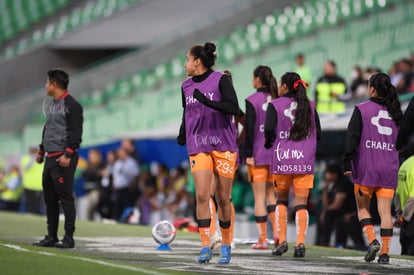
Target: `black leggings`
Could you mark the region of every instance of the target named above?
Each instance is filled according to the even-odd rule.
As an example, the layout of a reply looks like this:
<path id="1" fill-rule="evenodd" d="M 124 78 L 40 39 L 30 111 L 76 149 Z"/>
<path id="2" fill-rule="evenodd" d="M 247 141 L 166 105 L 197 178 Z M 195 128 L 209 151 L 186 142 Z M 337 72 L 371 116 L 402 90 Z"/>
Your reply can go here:
<path id="1" fill-rule="evenodd" d="M 69 167 L 61 167 L 56 160 L 59 157 L 51 157 L 46 159 L 43 174 L 43 188 L 47 219 L 48 231 L 48 235 L 56 238 L 59 224 L 59 203 L 63 210 L 65 221 L 64 227 L 66 236 L 67 235 L 72 237 L 75 230 L 75 223 L 76 215 L 75 202 L 73 193 L 74 185 L 74 176 L 78 160 L 78 155 L 76 152 L 71 159 Z"/>

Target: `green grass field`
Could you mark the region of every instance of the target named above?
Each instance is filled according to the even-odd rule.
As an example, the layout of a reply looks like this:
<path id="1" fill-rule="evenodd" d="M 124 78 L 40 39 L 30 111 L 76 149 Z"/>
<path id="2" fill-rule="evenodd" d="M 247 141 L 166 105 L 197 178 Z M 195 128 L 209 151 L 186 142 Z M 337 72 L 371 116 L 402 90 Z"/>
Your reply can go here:
<path id="1" fill-rule="evenodd" d="M 107 274 L 180 274 L 210 273 L 221 274 L 335 274 L 414 274 L 414 257 L 392 256 L 390 265 L 385 266 L 375 263 L 364 263 L 363 258 L 364 253 L 351 250 L 326 248 L 308 245 L 306 259 L 296 259 L 292 258 L 293 244 L 287 253 L 281 257 L 272 257 L 270 251 L 259 251 L 251 250 L 249 246 L 238 244 L 230 264 L 223 266 L 216 264 L 218 251 L 215 253 L 211 263 L 201 265 L 196 262 L 199 249 L 198 235 L 192 233 L 178 232 L 175 240 L 171 246 L 173 251 L 161 252 L 156 250 L 156 243 L 151 239 L 151 228 L 131 225 L 108 224 L 85 222 L 78 222 L 76 234 L 76 249 L 62 250 L 54 248 L 41 248 L 30 246 L 33 240 L 40 238 L 44 235 L 46 226 L 44 217 L 0 212 L 0 274 L 57 274 L 61 275 L 74 274 L 102 275 Z"/>

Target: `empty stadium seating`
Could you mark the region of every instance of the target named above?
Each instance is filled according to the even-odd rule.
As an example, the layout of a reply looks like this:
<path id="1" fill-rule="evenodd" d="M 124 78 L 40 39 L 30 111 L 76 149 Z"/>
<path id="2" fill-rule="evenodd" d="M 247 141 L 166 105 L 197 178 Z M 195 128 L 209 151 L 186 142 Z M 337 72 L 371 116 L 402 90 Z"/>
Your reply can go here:
<path id="1" fill-rule="evenodd" d="M 85 25 L 95 20 L 112 15 L 113 13 L 124 9 L 130 4 L 135 3 L 140 0 L 90 0 L 81 7 L 76 7 L 67 14 L 62 15 L 56 22 L 52 22 L 43 28 L 33 30 L 32 35 L 27 37 L 22 37 L 17 43 L 7 46 L 2 53 L 3 58 L 10 58 L 23 52 L 30 48 L 61 37 L 67 32 Z M 0 23 L 4 23 L 0 29 L 0 43 L 5 40 L 13 38 L 17 33 L 28 29 L 32 23 L 36 23 L 42 18 L 51 14 L 57 9 L 64 6 L 70 2 L 70 0 L 59 0 L 55 1 L 47 0 L 9 0 L 0 3 L 8 3 L 2 10 Z"/>

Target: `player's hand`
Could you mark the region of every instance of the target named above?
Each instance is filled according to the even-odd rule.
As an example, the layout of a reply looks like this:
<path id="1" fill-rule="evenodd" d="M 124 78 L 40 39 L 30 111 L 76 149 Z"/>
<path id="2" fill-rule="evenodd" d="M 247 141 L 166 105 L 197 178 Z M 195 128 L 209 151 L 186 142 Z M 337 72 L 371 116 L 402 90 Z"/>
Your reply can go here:
<path id="1" fill-rule="evenodd" d="M 253 157 L 249 157 L 247 158 L 246 159 L 246 164 L 252 166 L 254 166 L 254 158 Z"/>
<path id="2" fill-rule="evenodd" d="M 196 99 L 201 103 L 206 103 L 208 100 L 206 96 L 197 89 L 196 88 L 193 94 L 193 97 Z"/>
<path id="3" fill-rule="evenodd" d="M 352 171 L 346 171 L 345 170 L 344 175 L 348 176 L 352 176 Z"/>
<path id="4" fill-rule="evenodd" d="M 403 215 L 398 214 L 397 216 L 396 214 L 396 220 L 394 222 L 393 226 L 397 228 L 402 228 L 400 227 L 404 224 L 404 220 L 402 216 Z"/>
<path id="5" fill-rule="evenodd" d="M 63 167 L 69 167 L 71 159 L 67 157 L 64 155 L 61 156 L 56 160 L 62 168 Z"/>
<path id="6" fill-rule="evenodd" d="M 44 160 L 44 152 L 43 150 L 39 150 L 37 154 L 36 159 L 35 158 L 36 163 L 40 163 L 39 164 L 43 162 Z"/>

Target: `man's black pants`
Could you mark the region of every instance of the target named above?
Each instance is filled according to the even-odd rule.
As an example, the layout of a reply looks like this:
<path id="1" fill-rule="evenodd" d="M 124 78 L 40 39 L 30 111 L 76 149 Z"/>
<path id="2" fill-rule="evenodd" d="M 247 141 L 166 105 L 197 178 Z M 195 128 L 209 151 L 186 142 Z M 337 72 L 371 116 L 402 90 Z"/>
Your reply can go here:
<path id="1" fill-rule="evenodd" d="M 46 158 L 43 174 L 43 191 L 46 208 L 48 235 L 52 237 L 57 237 L 59 221 L 59 204 L 62 207 L 65 219 L 64 230 L 65 228 L 65 234 L 72 237 L 75 230 L 75 225 L 76 213 L 74 196 L 73 192 L 74 186 L 74 176 L 79 156 L 76 152 L 71 159 L 69 167 L 61 167 L 57 161 L 56 161 L 60 156 L 54 157 Z"/>

